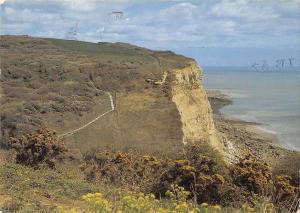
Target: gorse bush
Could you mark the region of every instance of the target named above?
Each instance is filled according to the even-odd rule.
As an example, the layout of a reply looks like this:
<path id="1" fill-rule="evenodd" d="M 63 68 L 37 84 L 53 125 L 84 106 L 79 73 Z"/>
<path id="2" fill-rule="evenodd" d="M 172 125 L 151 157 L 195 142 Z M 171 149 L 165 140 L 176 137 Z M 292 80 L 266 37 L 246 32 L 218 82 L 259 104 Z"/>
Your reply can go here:
<path id="1" fill-rule="evenodd" d="M 188 148 L 185 159 L 172 160 L 168 159 L 157 159 L 156 157 L 147 155 L 141 156 L 135 154 L 118 152 L 101 151 L 85 157 L 85 163 L 82 167 L 85 174 L 86 179 L 93 182 L 98 181 L 119 186 L 125 186 L 129 189 L 141 191 L 145 193 L 153 193 L 156 198 L 165 198 L 171 188 L 175 185 L 181 187 L 188 192 L 186 198 L 198 203 L 207 203 L 210 205 L 216 205 L 240 207 L 245 203 L 253 203 L 255 199 L 271 198 L 274 203 L 280 204 L 284 202 L 288 202 L 291 198 L 296 196 L 297 189 L 289 183 L 289 177 L 280 176 L 273 178 L 270 167 L 266 164 L 257 161 L 248 156 L 240 160 L 237 164 L 229 166 L 223 165 L 221 169 L 220 163 L 209 157 L 202 154 L 197 153 L 197 148 Z"/>
<path id="2" fill-rule="evenodd" d="M 92 154 L 86 155 L 85 162 L 81 167 L 83 169 L 86 179 L 90 181 L 99 181 L 120 186 L 126 186 L 131 189 L 138 189 L 146 193 L 152 193 L 157 197 L 165 197 L 166 192 L 175 184 L 190 192 L 188 198 L 197 201 L 198 203 L 207 202 L 207 203 L 229 205 L 232 201 L 232 199 L 244 201 L 243 197 L 237 187 L 227 181 L 222 175 L 217 173 L 217 163 L 209 157 L 194 153 L 193 157 L 189 159 L 170 160 L 168 159 L 157 159 L 156 157 L 147 155 L 141 156 L 128 153 L 116 152 L 103 151 Z"/>
<path id="3" fill-rule="evenodd" d="M 291 177 L 284 175 L 278 175 L 274 177 L 272 174 L 271 168 L 268 164 L 259 162 L 249 155 L 239 161 L 232 169 L 232 176 L 234 184 L 246 189 L 246 191 L 259 196 L 269 198 L 272 202 L 276 204 L 282 208 L 290 208 L 291 202 L 299 197 L 299 187 L 292 185 Z"/>
<path id="4" fill-rule="evenodd" d="M 159 196 L 163 195 L 172 184 L 176 184 L 183 187 L 190 192 L 189 198 L 201 203 L 205 202 L 211 204 L 234 205 L 232 203 L 245 202 L 244 193 L 226 177 L 228 168 L 224 164 L 224 168 L 220 169 L 219 164 L 213 159 L 202 154 L 197 153 L 197 146 L 192 146 L 187 149 L 186 154 L 187 158 L 183 160 L 174 160 L 168 170 L 163 174 L 162 174 L 157 186 L 154 189 L 156 195 Z"/>
<path id="5" fill-rule="evenodd" d="M 274 180 L 274 184 L 273 201 L 274 203 L 278 203 L 282 206 L 288 208 L 289 208 L 291 204 L 291 200 L 297 198 L 297 196 L 299 200 L 299 188 L 292 185 L 291 182 L 291 177 L 290 177 L 286 175 L 282 175 L 280 176 L 276 176 Z M 295 205 L 295 208 L 297 208 L 297 205 Z"/>
<path id="6" fill-rule="evenodd" d="M 233 167 L 232 174 L 233 180 L 235 184 L 246 188 L 248 192 L 253 192 L 253 193 L 265 196 L 270 196 L 272 193 L 273 184 L 272 175 L 271 169 L 269 165 L 265 163 L 261 163 L 255 160 L 249 155 L 239 161 L 234 168 Z"/>
<path id="7" fill-rule="evenodd" d="M 126 186 L 129 188 L 139 187 L 144 189 L 146 191 L 150 191 L 155 186 L 157 181 L 160 177 L 163 172 L 168 168 L 168 162 L 163 162 L 152 156 L 144 155 L 145 156 L 140 156 L 129 153 L 115 152 L 104 151 L 100 151 L 93 154 L 89 154 L 85 156 L 85 163 L 81 167 L 84 173 L 87 180 L 94 181 L 99 181 L 107 183 L 112 183 L 118 186 Z"/>
<path id="8" fill-rule="evenodd" d="M 62 159 L 64 155 L 67 151 L 67 149 L 63 142 L 60 140 L 58 138 L 55 131 L 50 130 L 46 129 L 41 129 L 36 132 L 29 134 L 24 135 L 18 138 L 10 138 L 8 143 L 10 148 L 16 151 L 16 158 L 15 156 L 16 163 L 37 168 L 41 166 L 46 166 L 54 169 L 56 160 Z"/>
<path id="9" fill-rule="evenodd" d="M 173 202 L 183 202 L 187 201 L 188 197 L 190 194 L 190 192 L 185 190 L 184 188 L 177 185 L 172 184 L 170 188 L 166 193 L 165 195 L 170 198 Z"/>

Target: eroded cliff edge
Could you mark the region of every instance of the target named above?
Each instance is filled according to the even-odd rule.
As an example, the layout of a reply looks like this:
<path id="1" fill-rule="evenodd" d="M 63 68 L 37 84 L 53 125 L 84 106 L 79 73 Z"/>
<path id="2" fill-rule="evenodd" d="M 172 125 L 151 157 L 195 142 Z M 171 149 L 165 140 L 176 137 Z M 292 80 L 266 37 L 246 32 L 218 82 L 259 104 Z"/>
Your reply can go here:
<path id="1" fill-rule="evenodd" d="M 191 60 L 188 65 L 183 68 L 178 69 L 174 69 L 169 75 L 171 75 L 171 86 L 172 100 L 176 105 L 179 112 L 182 125 L 183 137 L 182 142 L 185 144 L 207 142 L 214 148 L 218 149 L 220 152 L 224 152 L 224 147 L 222 143 L 219 135 L 216 129 L 214 124 L 212 110 L 205 90 L 203 86 L 202 79 L 202 74 L 203 72 L 197 63 L 193 60 Z"/>

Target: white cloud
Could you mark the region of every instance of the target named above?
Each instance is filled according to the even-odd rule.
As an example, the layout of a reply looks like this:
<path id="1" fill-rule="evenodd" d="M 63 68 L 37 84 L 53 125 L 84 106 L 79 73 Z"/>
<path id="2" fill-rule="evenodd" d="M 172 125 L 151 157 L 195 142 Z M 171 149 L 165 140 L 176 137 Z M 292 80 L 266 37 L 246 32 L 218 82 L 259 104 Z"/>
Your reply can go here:
<path id="1" fill-rule="evenodd" d="M 83 40 L 98 41 L 101 33 L 104 40 L 109 41 L 122 41 L 134 43 L 147 42 L 151 47 L 162 43 L 169 44 L 200 46 L 239 46 L 243 47 L 259 45 L 269 46 L 274 44 L 275 40 L 279 44 L 292 46 L 298 44 L 299 28 L 298 12 L 299 0 L 281 0 L 276 1 L 268 0 L 229 0 L 193 1 L 175 1 L 157 0 L 156 2 L 148 0 L 114 0 L 110 1 L 102 0 L 51 0 L 47 1 L 39 0 L 9 0 L 3 4 L 2 17 L 2 33 L 27 34 L 42 36 L 50 36 L 63 38 L 69 28 L 79 21 L 78 38 Z M 123 20 L 113 21 L 109 14 L 116 10 L 124 11 L 125 16 Z"/>
<path id="2" fill-rule="evenodd" d="M 245 18 L 259 20 L 266 18 L 276 18 L 280 16 L 266 1 L 252 0 L 253 1 L 247 0 L 238 0 L 240 1 L 234 0 L 223 0 L 218 3 L 212 8 L 212 13 L 216 15 L 218 17 L 224 17 Z"/>

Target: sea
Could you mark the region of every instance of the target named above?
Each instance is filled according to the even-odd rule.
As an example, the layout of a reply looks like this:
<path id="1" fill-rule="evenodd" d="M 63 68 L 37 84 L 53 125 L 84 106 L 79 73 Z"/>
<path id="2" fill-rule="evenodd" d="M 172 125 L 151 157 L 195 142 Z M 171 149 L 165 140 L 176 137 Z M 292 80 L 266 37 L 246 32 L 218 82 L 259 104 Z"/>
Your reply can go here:
<path id="1" fill-rule="evenodd" d="M 204 85 L 206 89 L 213 89 L 221 91 L 233 100 L 233 104 L 225 107 L 220 110 L 225 114 L 242 120 L 262 123 L 257 127 L 262 130 L 276 135 L 280 144 L 289 149 L 300 151 L 300 67 L 262 70 L 257 70 L 247 67 L 203 67 L 203 73 Z"/>

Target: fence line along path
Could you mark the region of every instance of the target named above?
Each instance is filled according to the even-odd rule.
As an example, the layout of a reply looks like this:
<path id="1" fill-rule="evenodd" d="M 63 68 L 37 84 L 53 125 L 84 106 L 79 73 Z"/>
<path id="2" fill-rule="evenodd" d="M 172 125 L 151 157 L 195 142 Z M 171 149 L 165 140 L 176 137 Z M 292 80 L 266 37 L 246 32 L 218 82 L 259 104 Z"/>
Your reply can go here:
<path id="1" fill-rule="evenodd" d="M 103 92 L 109 97 L 110 101 L 110 106 L 111 108 L 107 111 L 99 115 L 95 118 L 89 122 L 80 127 L 70 131 L 63 134 L 58 135 L 58 138 L 62 138 L 70 136 L 87 127 L 93 123 L 107 114 L 115 110 L 115 107 L 113 97 L 110 92 L 107 92 L 99 89 L 95 87 L 94 83 L 91 81 L 93 87 L 97 90 L 101 92 Z"/>

